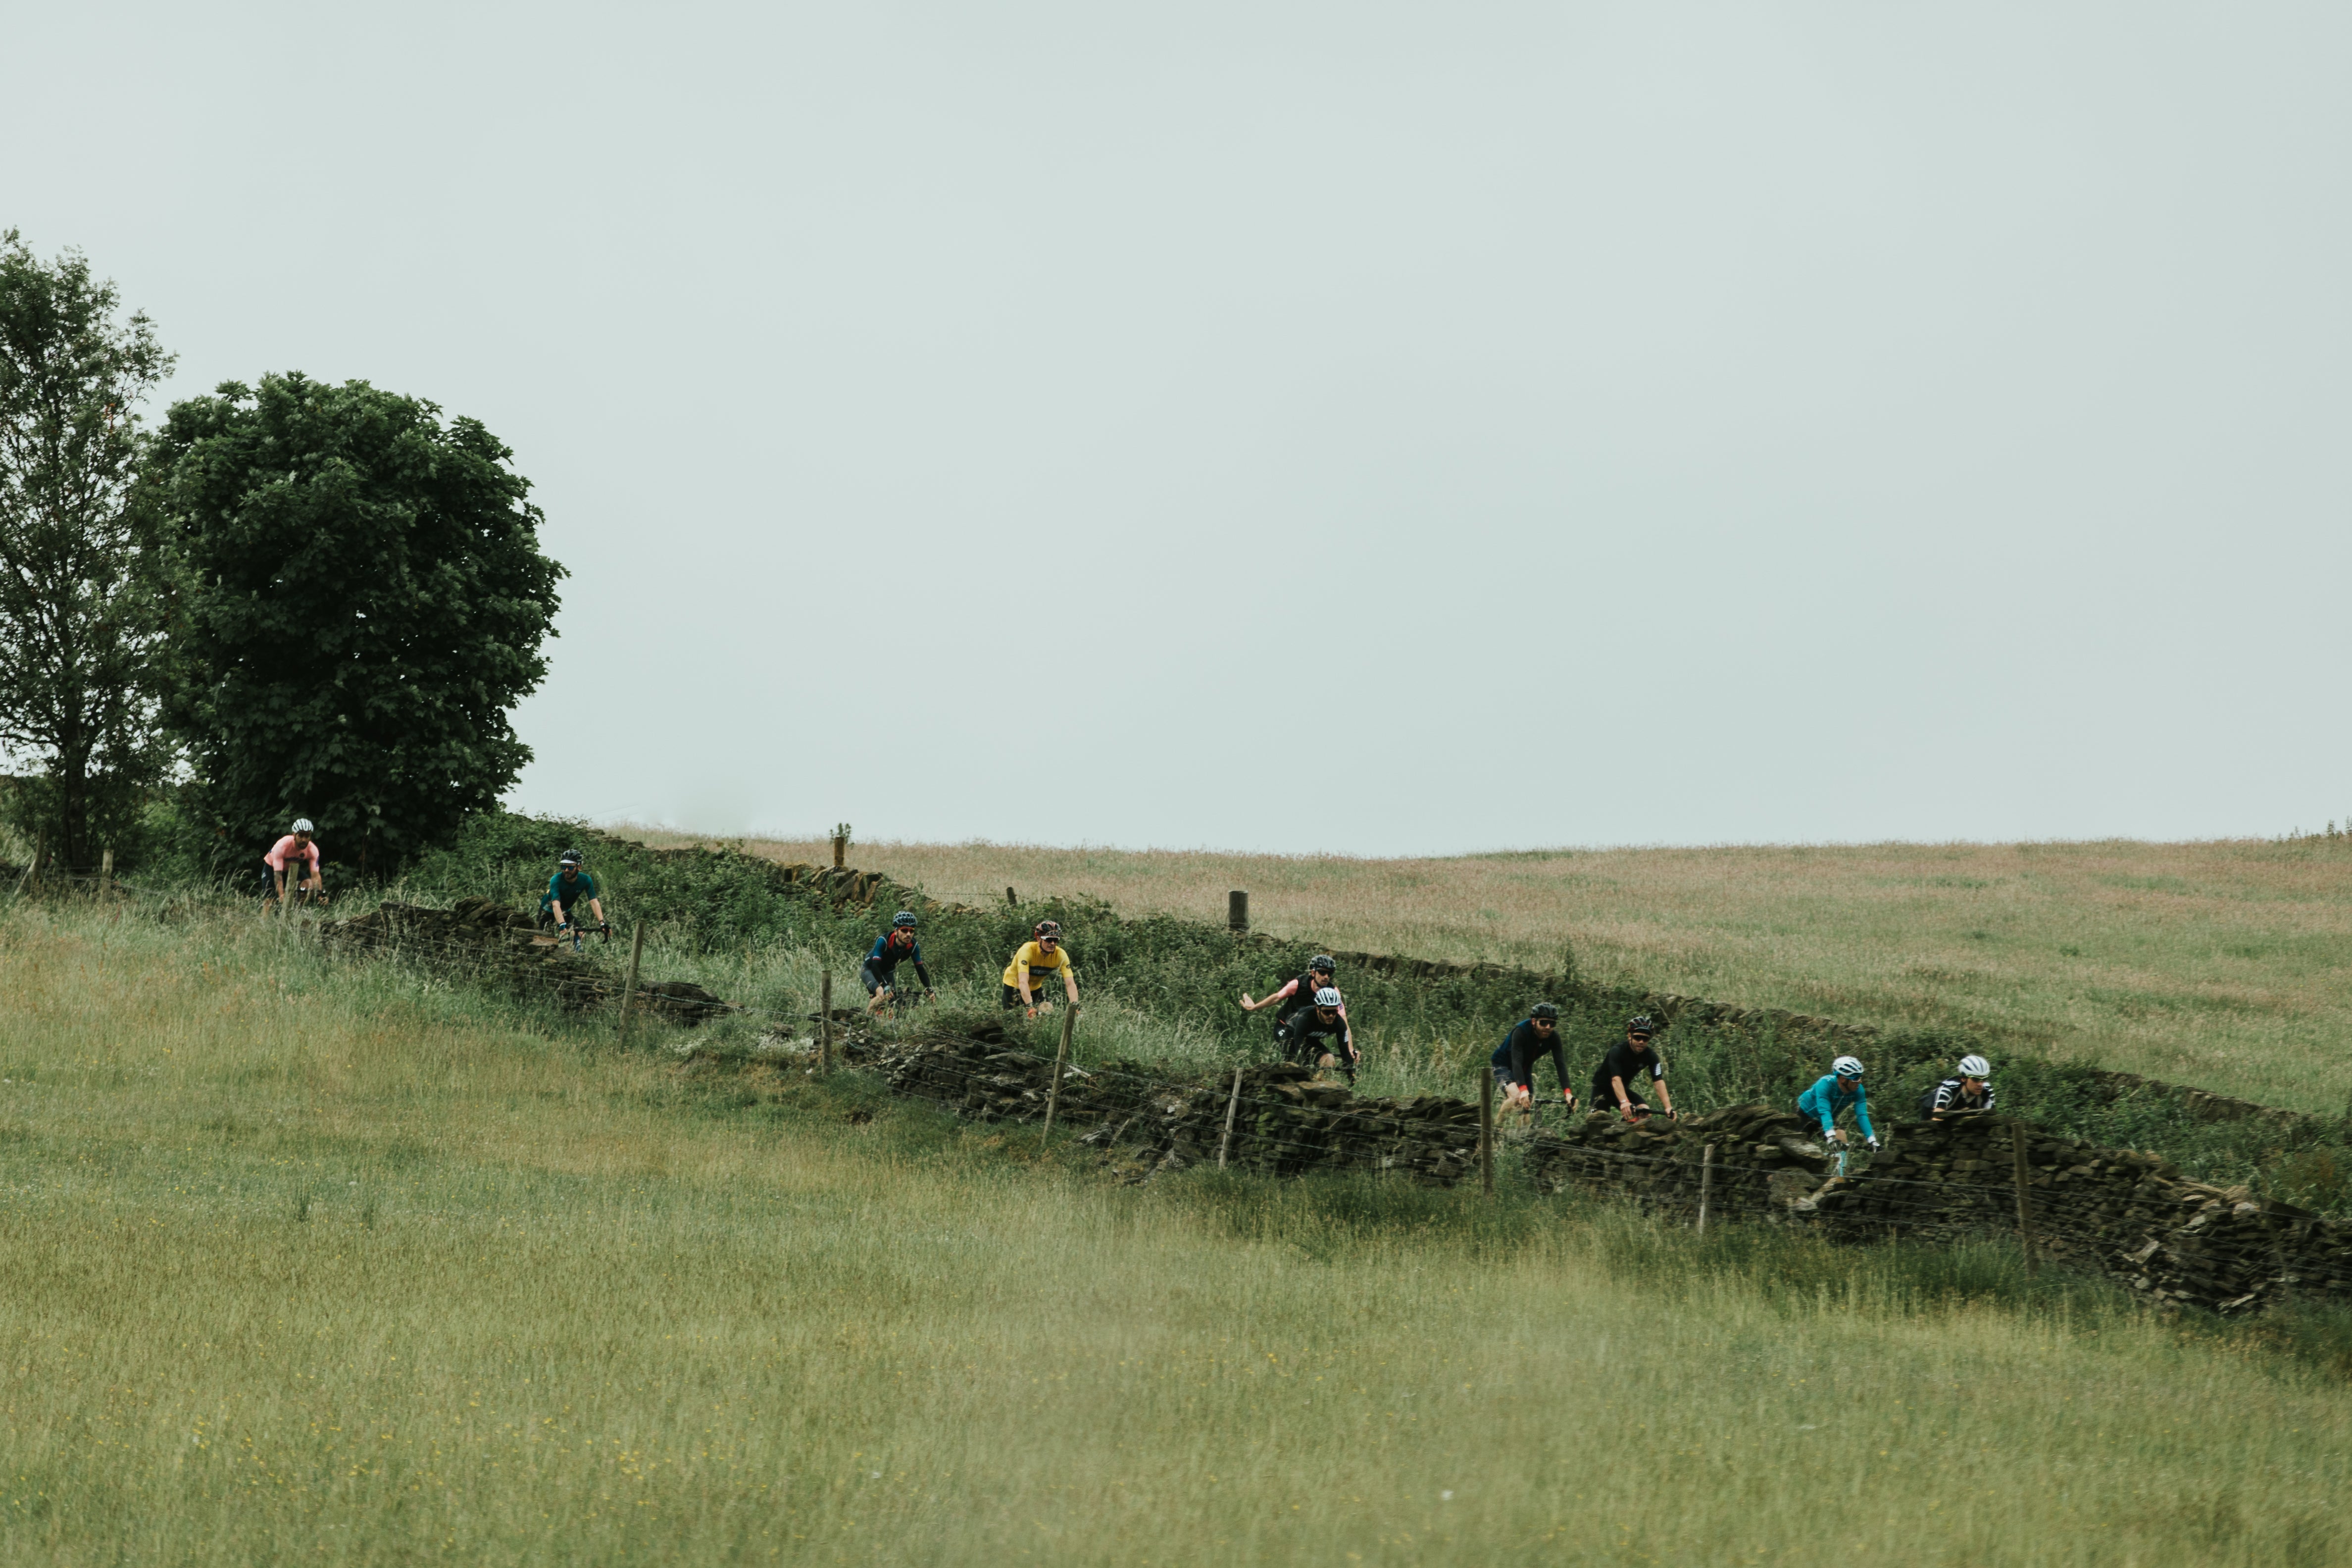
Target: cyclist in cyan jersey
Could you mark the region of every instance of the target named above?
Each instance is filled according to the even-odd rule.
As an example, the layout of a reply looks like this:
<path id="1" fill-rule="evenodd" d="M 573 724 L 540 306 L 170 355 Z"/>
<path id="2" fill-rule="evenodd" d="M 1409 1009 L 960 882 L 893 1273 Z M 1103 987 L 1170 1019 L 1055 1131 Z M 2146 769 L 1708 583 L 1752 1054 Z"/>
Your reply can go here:
<path id="1" fill-rule="evenodd" d="M 289 833 L 280 838 L 264 857 L 265 898 L 274 897 L 282 902 L 288 888 L 288 878 L 292 874 L 297 889 L 323 894 L 320 849 L 313 839 L 313 824 L 307 818 L 297 818 Z M 305 864 L 308 868 L 307 877 L 292 868 Z"/>
<path id="2" fill-rule="evenodd" d="M 562 931 L 577 923 L 579 906 L 584 900 L 600 928 L 607 922 L 601 905 L 601 889 L 594 876 L 583 869 L 582 854 L 577 849 L 565 852 L 541 900 L 540 926 L 543 929 L 551 925 Z"/>
<path id="3" fill-rule="evenodd" d="M 1797 1104 L 1801 1114 L 1819 1124 L 1824 1139 L 1843 1145 L 1848 1142 L 1846 1133 L 1835 1126 L 1837 1117 L 1850 1106 L 1869 1149 L 1875 1150 L 1880 1146 L 1869 1116 L 1864 1080 L 1864 1065 L 1853 1056 L 1840 1056 L 1833 1060 L 1832 1072 L 1823 1076 L 1801 1094 Z"/>
<path id="4" fill-rule="evenodd" d="M 1524 1110 L 1532 1109 L 1534 1069 L 1545 1056 L 1550 1057 L 1565 1104 L 1572 1111 L 1575 1102 L 1558 1029 L 1559 1008 L 1545 1001 L 1533 1006 L 1528 1018 L 1514 1027 L 1490 1058 L 1490 1065 L 1508 1107 Z"/>
<path id="5" fill-rule="evenodd" d="M 911 911 L 900 910 L 894 917 L 891 929 L 877 940 L 861 967 L 861 978 L 869 994 L 869 1011 L 880 1012 L 895 996 L 897 970 L 901 962 L 912 962 L 928 1001 L 934 995 L 916 931 L 918 919 Z"/>
<path id="6" fill-rule="evenodd" d="M 1339 1067 L 1352 1085 L 1361 1056 L 1353 1043 L 1340 993 L 1328 985 L 1316 993 L 1309 1006 L 1289 1016 L 1276 1027 L 1275 1038 L 1292 1060 L 1323 1068 Z"/>
<path id="7" fill-rule="evenodd" d="M 1269 1007 L 1276 1008 L 1277 1026 L 1284 1023 L 1297 1014 L 1312 1006 L 1314 998 L 1319 991 L 1335 984 L 1336 965 L 1333 959 L 1323 953 L 1309 958 L 1306 970 L 1262 1000 L 1254 1000 L 1246 991 L 1241 995 L 1240 1004 L 1245 1011 L 1255 1011 Z"/>
<path id="8" fill-rule="evenodd" d="M 1961 1058 L 1958 1065 L 1958 1076 L 1945 1079 L 1931 1091 L 1925 1108 L 1931 1120 L 1958 1113 L 1991 1112 L 1995 1105 L 1994 1090 L 1989 1081 L 1990 1065 L 1983 1056 L 1971 1054 Z"/>
<path id="9" fill-rule="evenodd" d="M 1042 976 L 1057 973 L 1062 976 L 1068 1003 L 1075 1007 L 1079 1000 L 1071 957 L 1061 946 L 1061 929 L 1056 921 L 1042 921 L 1034 927 L 1032 940 L 1018 948 L 1002 975 L 1002 1005 L 1005 1009 L 1023 1008 L 1028 1017 L 1035 1017 L 1040 1011 L 1051 1012 L 1052 1004 L 1045 999 L 1042 987 Z"/>

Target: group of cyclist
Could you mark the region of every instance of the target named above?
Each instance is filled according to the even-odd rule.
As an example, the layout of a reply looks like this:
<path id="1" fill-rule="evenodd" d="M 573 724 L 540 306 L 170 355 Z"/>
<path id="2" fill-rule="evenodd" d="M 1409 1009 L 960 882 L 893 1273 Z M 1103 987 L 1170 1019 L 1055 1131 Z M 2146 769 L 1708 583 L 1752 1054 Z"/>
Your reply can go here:
<path id="1" fill-rule="evenodd" d="M 1074 1007 L 1079 1001 L 1074 963 L 1064 945 L 1060 923 L 1046 919 L 1034 923 L 1030 939 L 1018 947 L 1001 975 L 1001 1004 L 1006 1010 L 1022 1009 L 1029 1019 L 1052 1011 L 1053 1004 L 1045 983 L 1058 976 L 1067 1003 Z M 864 957 L 860 977 L 869 997 L 868 1010 L 879 1014 L 891 1007 L 901 993 L 897 974 L 902 963 L 913 964 L 924 1001 L 935 1000 L 935 994 L 918 936 L 919 919 L 912 911 L 900 910 Z"/>
<path id="2" fill-rule="evenodd" d="M 1276 1011 L 1275 1042 L 1286 1060 L 1342 1072 L 1352 1084 L 1362 1060 L 1331 956 L 1318 952 L 1298 974 L 1261 999 L 1243 992 L 1238 1000 L 1244 1012 Z M 1658 1113 L 1675 1118 L 1664 1062 L 1652 1043 L 1659 1029 L 1654 1016 L 1641 1013 L 1626 1020 L 1624 1038 L 1605 1050 L 1589 1079 L 1589 1109 L 1636 1122 L 1653 1113 L 1644 1091 L 1656 1095 Z M 1536 1068 L 1549 1058 L 1566 1109 L 1577 1107 L 1555 1004 L 1536 1004 L 1493 1052 L 1489 1064 L 1505 1110 L 1533 1110 Z M 1075 966 L 1057 921 L 1037 921 L 1001 973 L 1001 1005 L 1033 1019 L 1054 1007 L 1045 983 L 1057 977 L 1070 1006 L 1079 1003 Z M 1843 1147 L 1850 1140 L 1839 1122 L 1848 1112 L 1868 1149 L 1881 1143 L 1871 1120 L 1864 1064 L 1853 1055 L 1839 1055 L 1826 1073 L 1800 1094 L 1796 1108 L 1829 1142 Z M 898 968 L 911 963 L 926 1002 L 936 997 L 912 911 L 900 910 L 864 957 L 860 973 L 871 1012 L 887 1011 L 899 995 Z M 577 849 L 564 852 L 540 900 L 540 927 L 574 937 L 584 929 L 610 933 L 599 883 Z M 311 821 L 299 817 L 264 858 L 265 897 L 284 900 L 289 889 L 323 900 L 322 858 Z M 1991 1111 L 1996 1104 L 1987 1058 L 1972 1053 L 1960 1058 L 1955 1072 L 1922 1095 L 1919 1110 L 1928 1120 Z"/>
<path id="3" fill-rule="evenodd" d="M 1643 1013 L 1627 1020 L 1625 1039 L 1610 1047 L 1594 1069 L 1590 1085 L 1589 1109 L 1635 1122 L 1653 1113 L 1641 1091 L 1644 1086 L 1654 1089 L 1662 1114 L 1676 1116 L 1667 1087 L 1665 1064 L 1651 1044 L 1657 1029 L 1654 1018 Z M 1550 1003 L 1539 1003 L 1508 1033 L 1489 1061 L 1506 1109 L 1532 1110 L 1536 1068 L 1549 1058 L 1565 1107 L 1573 1111 L 1577 1103 L 1559 1032 L 1559 1008 Z M 1838 1122 L 1848 1111 L 1866 1146 L 1874 1151 L 1881 1143 L 1870 1119 L 1864 1063 L 1852 1055 L 1840 1055 L 1828 1072 L 1800 1094 L 1796 1107 L 1808 1121 L 1818 1125 L 1825 1142 L 1843 1147 L 1851 1141 Z M 1996 1107 L 1989 1061 L 1979 1054 L 1962 1056 L 1955 1072 L 1921 1095 L 1921 1117 L 1931 1121 L 1991 1111 Z"/>

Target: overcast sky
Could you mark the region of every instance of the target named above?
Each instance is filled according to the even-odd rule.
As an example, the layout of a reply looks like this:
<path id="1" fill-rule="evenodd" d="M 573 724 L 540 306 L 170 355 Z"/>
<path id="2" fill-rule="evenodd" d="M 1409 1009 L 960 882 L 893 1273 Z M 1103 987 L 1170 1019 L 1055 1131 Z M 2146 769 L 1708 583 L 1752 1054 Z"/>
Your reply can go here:
<path id="1" fill-rule="evenodd" d="M 550 679 L 517 716 L 538 757 L 512 797 L 526 809 L 741 830 L 938 838 L 1397 853 L 1560 844 L 2273 834 L 2351 814 L 2352 8 L 2247 5 L 1227 5 L 68 6 L 0 0 L 0 218 L 45 255 L 79 246 L 181 354 L 174 397 L 276 370 L 370 381 L 480 418 L 515 448 L 570 577 Z"/>

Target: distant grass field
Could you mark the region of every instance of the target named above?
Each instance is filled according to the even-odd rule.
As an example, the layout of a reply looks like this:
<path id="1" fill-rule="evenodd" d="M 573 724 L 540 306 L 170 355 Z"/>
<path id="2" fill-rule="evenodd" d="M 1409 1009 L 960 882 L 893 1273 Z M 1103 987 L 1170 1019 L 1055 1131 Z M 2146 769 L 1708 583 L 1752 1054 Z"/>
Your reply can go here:
<path id="1" fill-rule="evenodd" d="M 2307 1564 L 2351 1562 L 2352 1395 L 2326 1323 L 2224 1330 L 2157 1321 L 2088 1284 L 2021 1281 L 2004 1252 L 1836 1251 L 1733 1229 L 1701 1242 L 1598 1208 L 1351 1180 L 1278 1187 L 1202 1171 L 1139 1189 L 1109 1186 L 1074 1156 L 879 1100 L 868 1081 L 685 1074 L 663 1037 L 636 1051 L 386 965 L 339 968 L 250 915 L 159 922 L 152 911 L 22 908 L 0 919 L 0 1556 L 12 1563 L 1759 1563 Z"/>
<path id="2" fill-rule="evenodd" d="M 2352 1099 L 2352 843 L 2340 838 L 2278 842 L 1895 845 L 1549 851 L 1433 859 L 1385 860 L 965 845 L 856 844 L 852 862 L 919 884 L 934 896 L 975 902 L 1052 893 L 1096 895 L 1133 914 L 1164 912 L 1222 921 L 1228 889 L 1247 889 L 1258 928 L 1360 950 L 1558 968 L 1570 948 L 1581 973 L 1674 992 L 1865 1022 L 1969 1026 L 2004 1044 L 2311 1111 L 2344 1113 Z M 749 841 L 745 847 L 785 860 L 827 860 L 824 842 Z M 689 841 L 649 832 L 648 842 Z"/>

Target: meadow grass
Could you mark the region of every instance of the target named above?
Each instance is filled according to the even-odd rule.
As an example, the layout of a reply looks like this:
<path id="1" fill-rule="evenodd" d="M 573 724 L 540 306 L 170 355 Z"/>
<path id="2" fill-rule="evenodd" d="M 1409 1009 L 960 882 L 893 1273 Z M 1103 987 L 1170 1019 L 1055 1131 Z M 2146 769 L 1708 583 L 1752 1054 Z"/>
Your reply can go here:
<path id="1" fill-rule="evenodd" d="M 2337 1115 L 2352 1098 L 2352 842 L 2315 837 L 2284 842 L 1905 844 L 1534 851 L 1423 860 L 859 842 L 850 858 L 946 899 L 994 903 L 1012 884 L 1024 899 L 1057 894 L 1100 897 L 1130 916 L 1162 912 L 1222 922 L 1228 889 L 1247 889 L 1256 929 L 1343 948 L 1440 959 L 1511 963 L 1554 973 L 1572 949 L 1577 973 L 1597 980 L 1867 1023 L 1968 1027 L 2005 1047 L 2199 1086 L 2279 1106 Z M 743 847 L 780 860 L 829 861 L 824 841 L 746 840 Z M 646 829 L 652 844 L 693 841 Z"/>
<path id="2" fill-rule="evenodd" d="M 1894 1563 L 2330 1563 L 2352 1560 L 2344 1512 L 2352 1405 L 2340 1372 L 2245 1336 L 2155 1321 L 2087 1285 L 2021 1283 L 2002 1252 L 1837 1251 L 1738 1229 L 1703 1241 L 1604 1209 L 1349 1178 L 1282 1185 L 1206 1171 L 1139 1188 L 1110 1185 L 1075 1152 L 886 1101 L 868 1079 L 686 1071 L 660 1030 L 639 1051 L 387 964 L 330 964 L 292 932 L 247 919 L 25 907 L 0 921 L 0 1365 L 7 1447 L 0 1481 L 0 1549 L 12 1563 L 1778 1563 L 1851 1556 Z"/>

